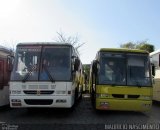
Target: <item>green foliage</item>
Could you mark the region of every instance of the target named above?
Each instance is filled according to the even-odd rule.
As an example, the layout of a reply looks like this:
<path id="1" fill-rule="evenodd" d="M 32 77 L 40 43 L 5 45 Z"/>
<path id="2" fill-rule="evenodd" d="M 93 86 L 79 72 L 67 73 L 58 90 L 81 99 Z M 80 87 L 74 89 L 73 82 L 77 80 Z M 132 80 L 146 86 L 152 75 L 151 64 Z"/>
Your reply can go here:
<path id="1" fill-rule="evenodd" d="M 140 42 L 135 43 L 133 42 L 128 42 L 120 45 L 121 48 L 136 49 L 145 50 L 149 52 L 149 53 L 153 52 L 155 48 L 154 45 L 153 45 L 149 43 L 147 42 L 149 41 L 142 41 Z"/>
<path id="2" fill-rule="evenodd" d="M 83 69 L 86 75 L 87 74 L 89 77 L 90 68 L 90 64 L 84 64 L 83 67 Z"/>
<path id="3" fill-rule="evenodd" d="M 119 46 L 122 48 L 135 49 L 136 48 L 136 44 L 131 42 L 126 42 L 128 43 L 122 44 Z"/>
<path id="4" fill-rule="evenodd" d="M 137 45 L 137 49 L 144 50 L 148 51 L 150 53 L 154 51 L 154 45 L 153 45 L 146 43 L 141 43 Z"/>

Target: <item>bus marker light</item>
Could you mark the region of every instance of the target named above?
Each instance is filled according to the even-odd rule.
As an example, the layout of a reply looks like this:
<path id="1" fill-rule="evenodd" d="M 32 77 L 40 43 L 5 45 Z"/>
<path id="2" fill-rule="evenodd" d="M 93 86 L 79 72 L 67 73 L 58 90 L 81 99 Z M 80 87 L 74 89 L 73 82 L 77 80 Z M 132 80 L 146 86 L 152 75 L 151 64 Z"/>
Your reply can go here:
<path id="1" fill-rule="evenodd" d="M 11 94 L 21 94 L 21 90 L 11 90 Z"/>
<path id="2" fill-rule="evenodd" d="M 11 102 L 21 102 L 21 100 L 19 99 L 12 99 Z"/>

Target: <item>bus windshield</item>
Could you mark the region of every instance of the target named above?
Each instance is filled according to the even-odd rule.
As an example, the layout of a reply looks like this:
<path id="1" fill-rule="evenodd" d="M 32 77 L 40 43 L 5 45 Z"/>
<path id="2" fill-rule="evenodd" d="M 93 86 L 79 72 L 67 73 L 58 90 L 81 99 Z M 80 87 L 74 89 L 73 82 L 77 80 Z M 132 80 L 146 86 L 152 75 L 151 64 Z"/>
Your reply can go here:
<path id="1" fill-rule="evenodd" d="M 99 70 L 98 77 L 98 84 L 103 84 L 120 85 L 137 86 L 141 87 L 146 86 L 151 86 L 151 77 L 149 71 L 149 60 L 148 55 L 144 54 L 138 54 L 128 53 L 130 54 L 124 53 L 114 53 L 108 52 L 110 53 L 104 52 L 102 52 L 100 56 Z"/>
<path id="2" fill-rule="evenodd" d="M 21 46 L 17 47 L 15 62 L 12 74 L 11 75 L 11 80 L 22 81 L 49 81 L 62 80 L 60 81 L 66 80 L 70 80 L 71 76 L 70 58 L 71 56 L 70 52 L 71 52 L 69 47 L 62 46 L 64 47 L 58 46 L 47 46 L 43 45 L 45 46 Z"/>
<path id="3" fill-rule="evenodd" d="M 128 54 L 127 57 L 127 80 L 128 78 L 127 83 L 127 85 L 132 85 L 141 87 L 142 86 L 151 86 L 151 74 L 149 73 L 150 71 L 149 72 L 150 66 L 149 59 L 148 55 L 140 54 Z"/>
<path id="4" fill-rule="evenodd" d="M 112 53 L 114 54 L 108 53 L 102 53 L 101 56 L 100 63 L 99 80 L 99 84 L 105 84 L 120 85 L 124 85 L 126 84 L 126 80 L 125 76 L 126 74 L 125 63 L 126 65 L 125 55 L 121 54 L 116 54 Z"/>
<path id="5" fill-rule="evenodd" d="M 44 47 L 42 53 L 42 68 L 40 72 L 40 79 L 38 80 L 47 80 L 51 79 L 48 77 L 50 77 L 55 80 L 70 80 L 71 73 L 70 60 L 70 48 L 66 47 L 58 47 L 60 48 L 54 47 Z"/>

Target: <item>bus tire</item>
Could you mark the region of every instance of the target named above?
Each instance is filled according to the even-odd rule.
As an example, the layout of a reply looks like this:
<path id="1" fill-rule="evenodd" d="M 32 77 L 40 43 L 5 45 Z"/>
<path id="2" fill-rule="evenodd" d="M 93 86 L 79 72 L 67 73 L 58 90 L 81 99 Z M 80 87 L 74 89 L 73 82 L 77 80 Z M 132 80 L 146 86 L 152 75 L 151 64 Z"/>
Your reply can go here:
<path id="1" fill-rule="evenodd" d="M 82 91 L 79 98 L 79 100 L 82 100 Z"/>
<path id="2" fill-rule="evenodd" d="M 91 100 L 93 108 L 96 109 L 96 101 L 95 94 L 92 90 L 91 96 Z"/>
<path id="3" fill-rule="evenodd" d="M 78 98 L 78 91 L 76 87 L 75 92 L 75 97 L 74 101 L 75 99 L 74 104 L 77 102 Z"/>

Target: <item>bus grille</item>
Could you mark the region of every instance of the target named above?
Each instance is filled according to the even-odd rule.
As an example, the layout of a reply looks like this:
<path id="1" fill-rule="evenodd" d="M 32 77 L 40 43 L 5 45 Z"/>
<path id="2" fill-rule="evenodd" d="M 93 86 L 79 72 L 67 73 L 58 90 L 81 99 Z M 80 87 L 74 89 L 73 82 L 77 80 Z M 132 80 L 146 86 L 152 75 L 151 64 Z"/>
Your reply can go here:
<path id="1" fill-rule="evenodd" d="M 33 89 L 31 90 L 38 89 L 49 89 L 49 86 L 47 85 L 28 85 L 28 89 Z"/>
<path id="2" fill-rule="evenodd" d="M 128 98 L 132 98 L 135 99 L 140 97 L 140 95 L 128 95 Z"/>
<path id="3" fill-rule="evenodd" d="M 29 95 L 37 94 L 35 95 L 39 94 L 37 95 L 48 94 L 53 94 L 55 92 L 53 90 L 51 91 L 37 90 L 24 90 L 23 92 L 26 94 L 31 94 Z"/>
<path id="4" fill-rule="evenodd" d="M 29 105 L 51 105 L 53 102 L 53 100 L 51 99 L 24 99 L 25 103 Z"/>
<path id="5" fill-rule="evenodd" d="M 122 94 L 113 94 L 111 95 L 115 98 L 124 98 L 124 95 Z"/>
<path id="6" fill-rule="evenodd" d="M 118 94 L 113 94 L 111 95 L 115 98 L 125 98 L 132 99 L 136 99 L 140 97 L 140 95 L 130 95 Z"/>

